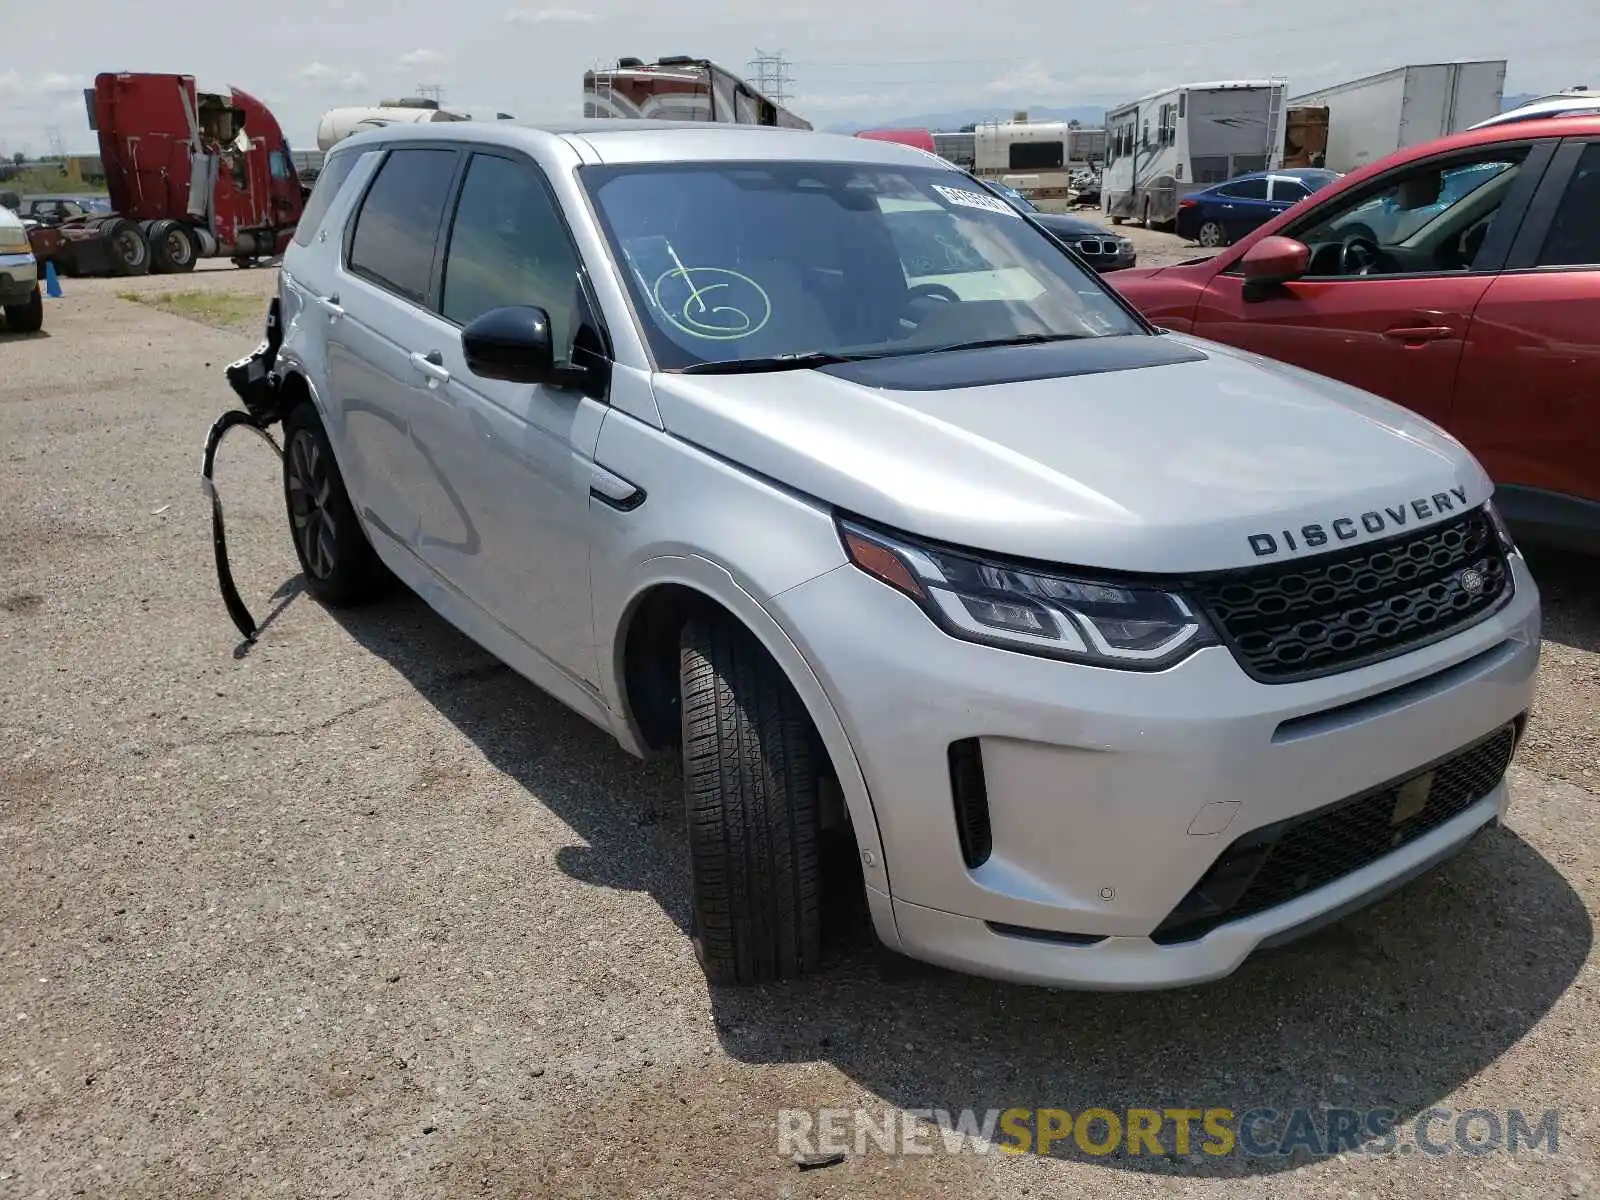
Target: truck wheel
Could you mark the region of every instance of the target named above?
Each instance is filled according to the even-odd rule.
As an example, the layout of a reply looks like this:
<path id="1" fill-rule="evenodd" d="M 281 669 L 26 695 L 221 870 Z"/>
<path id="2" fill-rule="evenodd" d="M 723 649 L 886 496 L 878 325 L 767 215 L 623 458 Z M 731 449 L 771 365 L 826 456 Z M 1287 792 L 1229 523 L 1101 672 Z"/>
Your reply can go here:
<path id="1" fill-rule="evenodd" d="M 173 220 L 164 220 L 155 223 L 150 235 L 150 240 L 154 270 L 165 273 L 186 273 L 193 270 L 198 253 L 198 247 L 194 235 L 185 225 Z"/>
<path id="2" fill-rule="evenodd" d="M 143 275 L 149 272 L 151 258 L 150 247 L 138 225 L 125 218 L 118 218 L 103 224 L 102 233 L 109 245 L 113 269 L 117 274 L 127 276 Z"/>
<path id="3" fill-rule="evenodd" d="M 34 333 L 42 330 L 44 311 L 41 294 L 36 284 L 29 300 L 25 304 L 5 306 L 3 310 L 7 326 L 13 333 Z"/>
<path id="4" fill-rule="evenodd" d="M 1226 232 L 1218 222 L 1209 220 L 1202 223 L 1198 231 L 1197 240 L 1201 246 L 1209 248 L 1223 247 L 1227 244 Z"/>
<path id="5" fill-rule="evenodd" d="M 332 607 L 352 606 L 381 594 L 393 579 L 371 546 L 351 504 L 329 442 L 316 411 L 309 402 L 302 402 L 286 417 L 283 468 L 285 500 L 294 545 L 305 576 L 307 588 L 316 599 Z"/>
<path id="6" fill-rule="evenodd" d="M 749 632 L 728 618 L 689 621 L 680 638 L 681 722 L 692 888 L 693 937 L 697 957 L 712 983 L 753 984 L 792 978 L 816 967 L 821 955 L 820 775 L 813 731 L 801 701 L 770 656 Z"/>

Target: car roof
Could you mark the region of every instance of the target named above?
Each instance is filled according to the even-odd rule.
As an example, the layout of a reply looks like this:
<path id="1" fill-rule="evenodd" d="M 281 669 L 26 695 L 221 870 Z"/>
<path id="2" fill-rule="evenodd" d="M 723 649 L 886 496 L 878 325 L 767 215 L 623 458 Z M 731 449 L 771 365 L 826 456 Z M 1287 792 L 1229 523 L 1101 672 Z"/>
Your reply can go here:
<path id="1" fill-rule="evenodd" d="M 595 161 L 607 164 L 742 160 L 845 162 L 882 165 L 931 166 L 929 152 L 898 143 L 796 129 L 715 122 L 604 118 L 548 123 L 505 121 L 434 122 L 386 126 L 351 136 L 334 148 L 373 146 L 411 141 L 488 143 L 532 149 L 552 138 L 563 139 Z"/>
<path id="2" fill-rule="evenodd" d="M 1474 130 L 1507 124 L 1585 114 L 1600 115 L 1600 92 L 1589 92 L 1544 98 L 1498 114 L 1468 128 Z"/>

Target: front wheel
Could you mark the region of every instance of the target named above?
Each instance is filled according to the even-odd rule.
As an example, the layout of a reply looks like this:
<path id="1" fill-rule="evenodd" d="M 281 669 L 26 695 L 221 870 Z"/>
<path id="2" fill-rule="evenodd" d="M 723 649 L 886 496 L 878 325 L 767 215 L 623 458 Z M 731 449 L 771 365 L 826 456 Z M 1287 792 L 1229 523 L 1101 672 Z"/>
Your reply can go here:
<path id="1" fill-rule="evenodd" d="M 286 418 L 283 475 L 286 506 L 294 544 L 310 593 L 320 601 L 334 607 L 356 605 L 383 592 L 392 578 L 367 540 L 346 490 L 325 431 L 311 403 L 302 401 Z"/>
<path id="2" fill-rule="evenodd" d="M 809 718 L 799 698 L 772 658 L 749 632 L 729 617 L 690 620 L 680 638 L 681 713 L 695 952 L 711 983 L 754 984 L 796 977 L 818 966 L 822 946 L 820 756 Z"/>
<path id="3" fill-rule="evenodd" d="M 44 313 L 41 294 L 36 285 L 26 304 L 5 306 L 3 310 L 6 323 L 11 331 L 17 333 L 36 333 L 42 329 Z"/>

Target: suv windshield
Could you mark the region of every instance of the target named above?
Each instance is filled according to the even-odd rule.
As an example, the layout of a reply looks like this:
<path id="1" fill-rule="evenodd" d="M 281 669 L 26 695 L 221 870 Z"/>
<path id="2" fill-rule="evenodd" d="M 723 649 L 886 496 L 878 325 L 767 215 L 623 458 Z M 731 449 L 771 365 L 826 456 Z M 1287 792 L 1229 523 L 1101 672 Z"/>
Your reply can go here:
<path id="1" fill-rule="evenodd" d="M 1140 334 L 1147 332 L 1096 280 L 1013 208 L 959 172 L 846 163 L 758 162 L 587 167 L 580 172 L 643 320 L 652 352 L 662 369 L 800 356 L 866 357 L 927 352 L 970 344 Z"/>

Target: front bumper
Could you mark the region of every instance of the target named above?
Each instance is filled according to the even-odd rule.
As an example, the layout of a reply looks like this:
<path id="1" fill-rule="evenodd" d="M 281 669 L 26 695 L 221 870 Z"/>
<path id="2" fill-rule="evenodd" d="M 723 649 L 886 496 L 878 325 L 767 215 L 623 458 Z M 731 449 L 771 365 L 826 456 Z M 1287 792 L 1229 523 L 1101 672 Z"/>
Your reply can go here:
<path id="1" fill-rule="evenodd" d="M 1239 835 L 1351 798 L 1453 754 L 1528 711 L 1539 654 L 1540 600 L 1523 561 L 1512 557 L 1515 592 L 1509 604 L 1471 629 L 1394 659 L 1323 678 L 1277 685 L 1253 682 L 1223 647 L 1204 649 L 1172 669 L 1146 674 L 1061 663 L 959 641 L 942 633 L 907 599 L 852 567 L 841 567 L 775 598 L 773 608 L 820 677 L 849 733 L 873 802 L 891 891 L 894 930 L 880 930 L 915 957 L 982 974 L 1043 984 L 1115 988 L 1175 986 L 1226 976 L 1255 948 L 1382 891 L 1452 852 L 1505 809 L 1503 783 L 1431 830 L 1369 864 L 1272 908 L 1221 925 L 1192 941 L 1163 945 L 1150 937 Z M 966 866 L 957 827 L 948 748 L 963 739 L 979 739 L 992 850 L 978 866 Z"/>
<path id="2" fill-rule="evenodd" d="M 11 306 L 28 303 L 37 285 L 38 273 L 36 261 L 31 253 L 0 254 L 0 305 Z"/>

